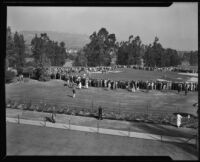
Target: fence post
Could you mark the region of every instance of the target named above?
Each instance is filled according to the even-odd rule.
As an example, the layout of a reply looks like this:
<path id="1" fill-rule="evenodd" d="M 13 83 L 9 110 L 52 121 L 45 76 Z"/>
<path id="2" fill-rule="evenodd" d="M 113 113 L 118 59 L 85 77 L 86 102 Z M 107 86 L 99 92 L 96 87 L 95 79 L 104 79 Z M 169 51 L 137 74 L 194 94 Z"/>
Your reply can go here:
<path id="1" fill-rule="evenodd" d="M 97 120 L 97 133 L 99 133 L 99 120 Z"/>
<path id="2" fill-rule="evenodd" d="M 20 124 L 20 120 L 19 115 L 18 113 L 18 124 Z"/>
<path id="3" fill-rule="evenodd" d="M 120 110 L 120 101 L 119 104 L 119 115 L 121 113 Z"/>
<path id="4" fill-rule="evenodd" d="M 147 103 L 147 119 L 148 121 L 149 111 L 149 103 Z"/>
<path id="5" fill-rule="evenodd" d="M 43 99 L 42 112 L 43 112 L 45 104 L 44 103 L 44 97 Z"/>
<path id="6" fill-rule="evenodd" d="M 32 101 L 30 97 L 29 101 L 30 105 L 29 109 L 31 110 L 32 105 Z"/>
<path id="7" fill-rule="evenodd" d="M 93 98 L 92 101 L 91 111 L 93 114 Z"/>
<path id="8" fill-rule="evenodd" d="M 46 121 L 44 117 L 44 125 L 46 128 Z"/>
<path id="9" fill-rule="evenodd" d="M 23 98 L 23 103 L 25 106 L 26 101 L 25 103 L 25 95 Z"/>
<path id="10" fill-rule="evenodd" d="M 69 120 L 69 130 L 70 128 L 70 123 L 71 117 Z"/>
<path id="11" fill-rule="evenodd" d="M 130 134 L 131 130 L 131 126 L 129 124 L 129 127 L 128 136 L 131 137 Z"/>
<path id="12" fill-rule="evenodd" d="M 199 138 L 198 140 L 199 136 L 197 131 L 196 140 L 196 146 L 198 151 L 199 149 L 199 140 L 198 142 Z"/>

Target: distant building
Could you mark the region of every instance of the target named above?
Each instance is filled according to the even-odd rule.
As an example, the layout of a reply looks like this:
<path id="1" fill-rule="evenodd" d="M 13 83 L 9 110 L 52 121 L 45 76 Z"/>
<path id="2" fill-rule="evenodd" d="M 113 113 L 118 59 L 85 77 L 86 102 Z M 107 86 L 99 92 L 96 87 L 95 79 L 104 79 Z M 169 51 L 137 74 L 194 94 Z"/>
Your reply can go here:
<path id="1" fill-rule="evenodd" d="M 79 51 L 75 49 L 66 49 L 66 52 L 70 54 L 75 53 L 77 53 Z"/>

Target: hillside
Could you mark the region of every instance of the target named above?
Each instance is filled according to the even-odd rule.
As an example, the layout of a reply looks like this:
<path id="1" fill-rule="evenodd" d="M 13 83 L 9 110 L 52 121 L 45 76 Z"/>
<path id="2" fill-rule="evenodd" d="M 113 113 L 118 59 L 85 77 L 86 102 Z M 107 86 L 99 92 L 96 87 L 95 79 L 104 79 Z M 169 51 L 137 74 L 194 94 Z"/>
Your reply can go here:
<path id="1" fill-rule="evenodd" d="M 42 33 L 47 33 L 47 34 L 51 40 L 57 41 L 60 42 L 62 41 L 65 42 L 66 49 L 67 48 L 72 48 L 79 49 L 83 47 L 83 46 L 89 42 L 89 37 L 88 35 L 80 34 L 76 34 L 66 33 L 50 31 L 20 31 L 19 33 L 23 34 L 27 45 L 31 43 L 31 41 L 35 35 L 36 33 L 38 36 Z"/>

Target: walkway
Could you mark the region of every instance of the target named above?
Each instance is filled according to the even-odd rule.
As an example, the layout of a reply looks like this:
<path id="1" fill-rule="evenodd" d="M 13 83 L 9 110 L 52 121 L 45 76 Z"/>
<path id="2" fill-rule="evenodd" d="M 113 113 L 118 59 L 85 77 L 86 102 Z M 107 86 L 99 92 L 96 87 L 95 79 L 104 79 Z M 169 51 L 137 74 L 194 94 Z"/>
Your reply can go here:
<path id="1" fill-rule="evenodd" d="M 156 140 L 166 142 L 189 143 L 187 144 L 196 144 L 196 139 L 191 139 L 180 137 L 165 136 L 152 134 L 148 133 L 144 133 L 128 131 L 118 130 L 110 129 L 95 127 L 82 126 L 74 125 L 70 124 L 70 121 L 68 124 L 60 123 L 52 123 L 44 121 L 33 120 L 25 119 L 21 119 L 10 117 L 6 117 L 6 122 L 16 123 L 23 124 L 28 124 L 32 125 L 50 127 L 64 129 L 74 130 L 87 132 L 96 133 L 113 135 L 120 136 L 125 136 L 133 138 L 140 138 L 145 139 Z"/>

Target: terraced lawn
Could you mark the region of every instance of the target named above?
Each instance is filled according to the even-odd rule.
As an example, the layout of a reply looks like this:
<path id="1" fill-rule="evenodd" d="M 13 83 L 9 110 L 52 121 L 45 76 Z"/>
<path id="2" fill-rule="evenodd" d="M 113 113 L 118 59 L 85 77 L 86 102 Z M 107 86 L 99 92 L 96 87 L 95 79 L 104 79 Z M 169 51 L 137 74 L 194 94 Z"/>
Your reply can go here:
<path id="1" fill-rule="evenodd" d="M 198 92 L 190 92 L 186 97 L 183 92 L 179 94 L 175 91 L 166 92 L 156 91 L 151 91 L 147 92 L 139 91 L 135 93 L 127 92 L 129 91 L 121 89 L 115 90 L 105 90 L 102 88 L 97 88 L 89 87 L 89 89 L 85 89 L 77 90 L 76 98 L 72 98 L 72 89 L 63 87 L 64 82 L 60 80 L 52 80 L 48 82 L 41 82 L 34 80 L 30 80 L 29 82 L 23 83 L 15 83 L 6 85 L 6 99 L 8 99 L 32 101 L 32 103 L 36 103 L 43 102 L 56 105 L 67 105 L 75 107 L 83 108 L 87 108 L 91 109 L 93 104 L 94 109 L 101 105 L 105 109 L 125 111 L 143 112 L 147 110 L 147 104 L 148 106 L 148 111 L 151 111 L 164 113 L 168 112 L 170 113 L 180 111 L 185 112 L 196 115 L 196 109 L 191 105 L 198 101 Z"/>

